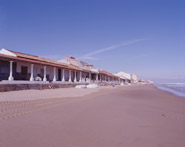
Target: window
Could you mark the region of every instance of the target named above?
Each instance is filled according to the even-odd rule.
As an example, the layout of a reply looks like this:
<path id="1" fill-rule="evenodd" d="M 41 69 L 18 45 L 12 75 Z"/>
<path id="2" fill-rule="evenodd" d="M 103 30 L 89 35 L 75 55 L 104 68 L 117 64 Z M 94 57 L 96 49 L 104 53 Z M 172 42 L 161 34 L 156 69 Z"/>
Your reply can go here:
<path id="1" fill-rule="evenodd" d="M 9 72 L 9 66 L 10 68 L 9 62 L 7 62 L 1 61 L 0 64 L 0 73 L 3 74 L 8 74 Z"/>
<path id="2" fill-rule="evenodd" d="M 4 74 L 8 74 L 9 72 L 9 67 L 5 65 L 2 65 L 0 68 L 0 73 Z"/>

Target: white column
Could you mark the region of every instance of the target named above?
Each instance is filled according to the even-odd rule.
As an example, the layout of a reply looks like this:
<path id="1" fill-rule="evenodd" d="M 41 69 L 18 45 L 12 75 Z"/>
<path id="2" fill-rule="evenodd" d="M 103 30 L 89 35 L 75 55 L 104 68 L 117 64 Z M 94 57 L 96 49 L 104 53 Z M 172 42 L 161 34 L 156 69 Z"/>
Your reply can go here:
<path id="1" fill-rule="evenodd" d="M 8 80 L 10 81 L 14 80 L 13 75 L 12 77 L 13 73 L 13 61 L 10 61 L 10 72 Z"/>
<path id="2" fill-rule="evenodd" d="M 89 72 L 89 83 L 91 83 L 91 72 Z"/>
<path id="3" fill-rule="evenodd" d="M 124 85 L 124 81 L 125 80 L 121 79 L 121 85 Z"/>
<path id="4" fill-rule="evenodd" d="M 63 69 L 62 82 L 65 82 L 65 69 Z"/>
<path id="5" fill-rule="evenodd" d="M 102 75 L 100 73 L 100 82 L 103 82 L 101 81 L 102 79 Z"/>
<path id="6" fill-rule="evenodd" d="M 98 74 L 96 74 L 96 81 L 98 84 Z"/>
<path id="7" fill-rule="evenodd" d="M 34 64 L 31 64 L 31 74 L 30 81 L 34 81 L 34 75 L 33 77 L 34 68 Z"/>
<path id="8" fill-rule="evenodd" d="M 56 80 L 56 67 L 54 67 L 54 73 L 53 82 L 57 81 Z"/>
<path id="9" fill-rule="evenodd" d="M 82 82 L 82 72 L 80 70 L 80 77 L 79 82 Z"/>
<path id="10" fill-rule="evenodd" d="M 47 66 L 44 66 L 44 76 L 43 81 L 47 81 L 46 74 Z"/>
<path id="11" fill-rule="evenodd" d="M 74 78 L 74 82 L 77 82 L 77 72 L 75 70 L 74 74 L 75 72 Z"/>
<path id="12" fill-rule="evenodd" d="M 69 82 L 73 81 L 71 79 L 71 70 L 69 70 Z"/>

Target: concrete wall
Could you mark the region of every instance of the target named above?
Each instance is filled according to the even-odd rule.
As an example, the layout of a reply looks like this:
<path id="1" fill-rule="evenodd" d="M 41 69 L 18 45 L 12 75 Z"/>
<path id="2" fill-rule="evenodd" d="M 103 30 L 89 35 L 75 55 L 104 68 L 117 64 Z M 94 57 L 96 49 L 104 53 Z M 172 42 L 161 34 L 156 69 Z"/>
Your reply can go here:
<path id="1" fill-rule="evenodd" d="M 34 89 L 38 90 L 47 89 L 51 89 L 52 86 L 52 89 L 59 88 L 64 88 L 75 87 L 76 85 L 80 85 L 78 84 L 62 84 L 50 83 L 48 84 L 1 84 L 0 87 L 0 92 L 12 91 L 23 90 Z"/>

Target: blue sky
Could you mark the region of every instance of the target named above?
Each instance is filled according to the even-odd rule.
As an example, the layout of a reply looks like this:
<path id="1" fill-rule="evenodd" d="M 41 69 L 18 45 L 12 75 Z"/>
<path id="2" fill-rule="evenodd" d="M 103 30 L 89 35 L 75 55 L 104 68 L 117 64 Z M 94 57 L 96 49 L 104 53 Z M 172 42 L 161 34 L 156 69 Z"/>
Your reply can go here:
<path id="1" fill-rule="evenodd" d="M 58 60 L 70 55 L 95 65 L 95 67 L 104 69 L 114 73 L 119 71 L 123 71 L 137 74 L 144 79 L 149 79 L 157 81 L 168 81 L 185 82 L 185 0 L 58 0 L 0 0 L 0 48 L 6 48 L 12 50 L 50 58 Z"/>

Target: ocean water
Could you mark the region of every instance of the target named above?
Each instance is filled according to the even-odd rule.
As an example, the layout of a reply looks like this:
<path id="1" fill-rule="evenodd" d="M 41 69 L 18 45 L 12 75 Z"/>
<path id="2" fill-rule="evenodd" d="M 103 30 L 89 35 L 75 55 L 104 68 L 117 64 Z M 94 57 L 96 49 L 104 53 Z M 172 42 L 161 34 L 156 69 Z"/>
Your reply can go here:
<path id="1" fill-rule="evenodd" d="M 155 86 L 159 89 L 167 91 L 172 93 L 178 96 L 185 97 L 185 83 L 166 83 L 164 84 L 155 84 Z"/>

